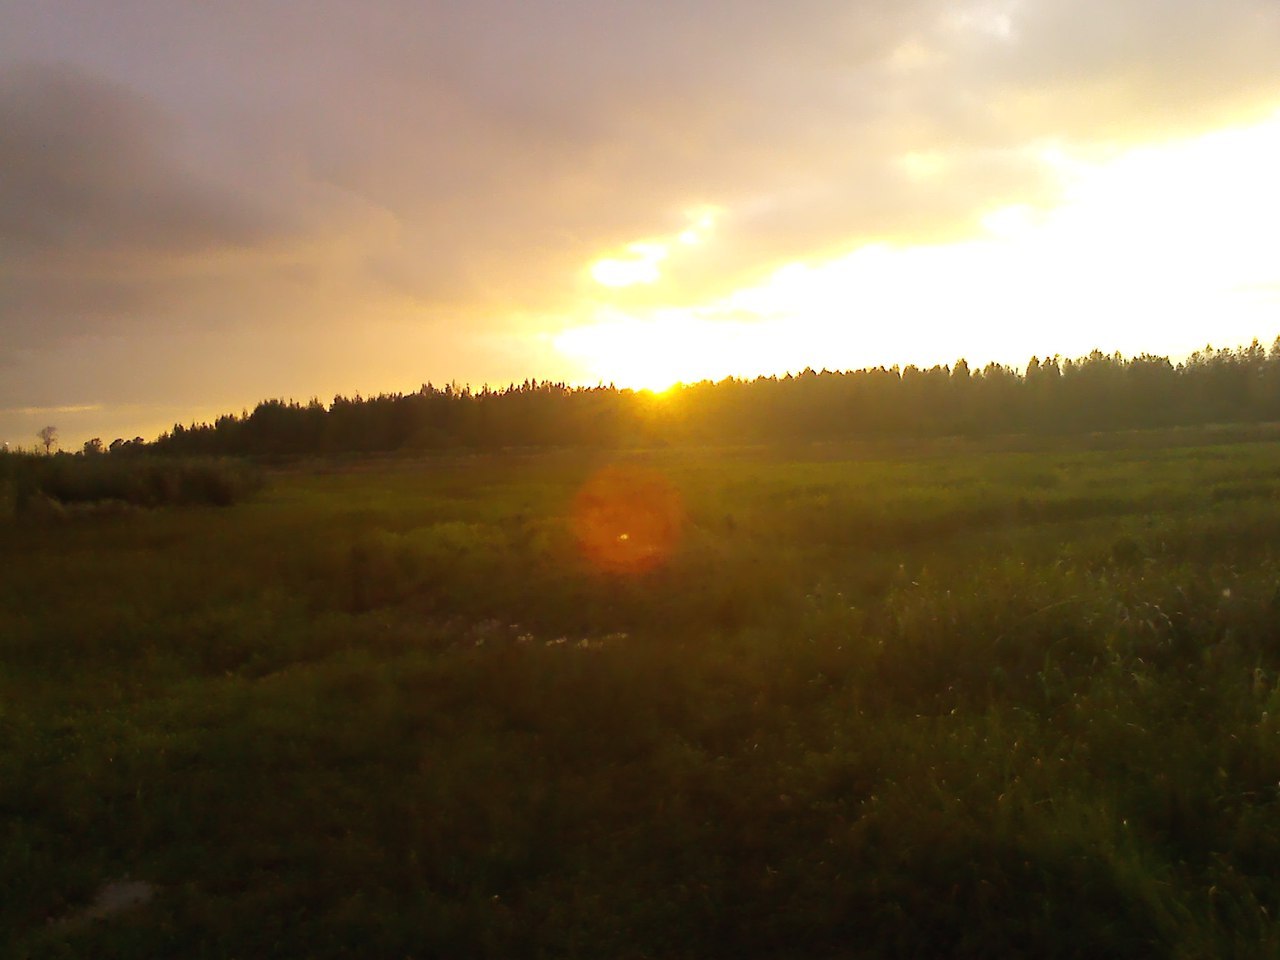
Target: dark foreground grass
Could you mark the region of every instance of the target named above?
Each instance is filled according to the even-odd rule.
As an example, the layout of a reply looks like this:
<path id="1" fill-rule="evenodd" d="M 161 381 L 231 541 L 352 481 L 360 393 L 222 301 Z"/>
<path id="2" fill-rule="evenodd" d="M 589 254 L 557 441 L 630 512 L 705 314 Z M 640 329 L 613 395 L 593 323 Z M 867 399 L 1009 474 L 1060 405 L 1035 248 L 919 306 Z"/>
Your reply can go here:
<path id="1" fill-rule="evenodd" d="M 1268 442 L 1167 449 L 969 453 L 885 461 L 841 459 L 837 451 L 667 453 L 625 457 L 619 470 L 671 485 L 686 514 L 668 562 L 596 566 L 582 555 L 582 488 L 605 463 L 578 454 L 461 458 L 281 473 L 257 500 L 227 509 L 170 509 L 0 528 L 0 948 L 17 957 L 1264 957 L 1280 955 L 1280 500 L 1280 445 Z M 104 921 L 68 924 L 106 882 L 127 877 L 155 885 L 152 902 Z"/>

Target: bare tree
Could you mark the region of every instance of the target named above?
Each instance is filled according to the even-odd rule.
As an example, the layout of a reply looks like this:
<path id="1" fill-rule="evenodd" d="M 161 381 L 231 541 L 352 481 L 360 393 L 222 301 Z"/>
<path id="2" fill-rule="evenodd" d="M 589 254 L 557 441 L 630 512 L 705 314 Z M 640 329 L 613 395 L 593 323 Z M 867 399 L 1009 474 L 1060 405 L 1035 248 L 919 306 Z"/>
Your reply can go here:
<path id="1" fill-rule="evenodd" d="M 57 428 L 54 426 L 46 426 L 39 431 L 38 436 L 41 441 L 44 445 L 46 454 L 51 453 L 52 446 L 57 443 Z"/>

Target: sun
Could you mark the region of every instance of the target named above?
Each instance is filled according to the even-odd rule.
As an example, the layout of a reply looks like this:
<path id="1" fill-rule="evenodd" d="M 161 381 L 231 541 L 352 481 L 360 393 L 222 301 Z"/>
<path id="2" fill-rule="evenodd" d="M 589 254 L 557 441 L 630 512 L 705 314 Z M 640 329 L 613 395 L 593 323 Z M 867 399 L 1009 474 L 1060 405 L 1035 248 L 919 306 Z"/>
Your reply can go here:
<path id="1" fill-rule="evenodd" d="M 567 330 L 556 336 L 555 346 L 561 353 L 574 357 L 588 368 L 590 373 L 618 386 L 662 394 L 689 377 L 690 356 L 660 325 L 621 317 L 611 317 L 600 322 Z"/>

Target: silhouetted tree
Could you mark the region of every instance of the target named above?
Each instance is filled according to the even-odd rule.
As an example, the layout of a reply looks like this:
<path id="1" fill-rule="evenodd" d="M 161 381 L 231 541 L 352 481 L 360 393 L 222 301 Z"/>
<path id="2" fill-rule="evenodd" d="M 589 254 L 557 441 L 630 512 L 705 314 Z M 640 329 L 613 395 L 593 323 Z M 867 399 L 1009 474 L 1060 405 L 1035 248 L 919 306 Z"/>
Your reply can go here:
<path id="1" fill-rule="evenodd" d="M 46 455 L 51 452 L 53 445 L 57 443 L 57 428 L 54 426 L 46 426 L 39 431 L 37 435 L 44 446 Z"/>
<path id="2" fill-rule="evenodd" d="M 950 366 L 873 368 L 843 372 L 806 370 L 794 375 L 708 381 L 678 387 L 661 396 L 608 386 L 572 388 L 562 383 L 528 381 L 499 388 L 425 384 L 414 393 L 333 398 L 332 403 L 265 400 L 250 412 L 221 416 L 212 424 L 177 425 L 148 448 L 161 453 L 282 457 L 464 448 L 649 445 L 673 443 L 771 443 L 867 436 L 908 436 L 1113 430 L 1215 422 L 1280 420 L 1280 340 L 1266 351 L 1257 342 L 1235 350 L 1206 348 L 1181 363 L 1146 354 L 1131 358 L 1094 351 L 1082 358 L 1032 357 L 1022 371 L 993 362 L 975 370 L 963 359 Z M 110 449 L 144 449 L 141 439 Z"/>

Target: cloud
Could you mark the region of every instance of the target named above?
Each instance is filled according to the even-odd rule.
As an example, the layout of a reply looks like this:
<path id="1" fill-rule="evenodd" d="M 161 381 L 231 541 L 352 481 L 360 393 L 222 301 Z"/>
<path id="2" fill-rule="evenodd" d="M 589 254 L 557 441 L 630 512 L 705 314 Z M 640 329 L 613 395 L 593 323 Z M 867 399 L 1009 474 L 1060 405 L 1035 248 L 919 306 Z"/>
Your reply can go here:
<path id="1" fill-rule="evenodd" d="M 328 243 L 319 228 L 366 229 L 374 217 L 336 191 L 266 166 L 241 182 L 191 155 L 180 121 L 142 93 L 67 65 L 23 65 L 0 71 L 0 241 L 0 330 L 12 346 L 46 341 L 67 335 L 111 333 L 143 323 L 147 314 L 169 317 L 206 301 L 229 283 L 251 291 L 267 274 L 287 280 L 291 271 L 313 271 L 329 263 L 344 244 Z"/>
<path id="2" fill-rule="evenodd" d="M 250 210 L 232 202 L 182 168 L 173 148 L 176 132 L 166 116 L 147 99 L 110 82 L 65 67 L 29 66 L 6 70 L 0 77 L 0 160 L 6 171 L 4 194 L 0 195 L 0 234 L 12 249 L 38 252 L 114 248 L 156 250 L 198 251 L 214 245 L 252 241 L 265 229 Z"/>
<path id="3" fill-rule="evenodd" d="M 34 407 L 0 408 L 0 414 L 39 415 L 66 413 L 78 413 L 99 411 L 103 408 L 101 404 L 85 404 L 83 405 L 69 405 Z"/>
<path id="4" fill-rule="evenodd" d="M 0 337 L 28 363 L 78 337 L 115 336 L 162 339 L 170 332 L 259 327 L 329 343 L 333 353 L 369 322 L 443 331 L 439 362 L 468 362 L 464 338 L 519 333 L 603 301 L 620 307 L 695 304 L 767 278 L 781 264 L 840 256 L 867 243 L 907 244 L 964 237 L 1000 206 L 1052 207 L 1063 185 L 1053 154 L 1090 155 L 1252 120 L 1280 104 L 1280 6 L 1269 0 L 735 0 L 624 2 L 617 0 L 399 0 L 172 4 L 146 0 L 17 0 L 0 13 Z M 589 266 L 631 245 L 683 231 L 688 210 L 706 204 L 720 211 L 708 242 L 664 260 L 659 281 L 604 290 Z M 202 362 L 235 366 L 236 358 L 208 356 Z"/>
<path id="5" fill-rule="evenodd" d="M 55 293 L 117 311 L 133 292 L 118 280 L 162 249 L 165 269 L 228 251 L 286 245 L 298 269 L 308 269 L 362 213 L 383 229 L 350 254 L 364 272 L 352 283 L 447 309 L 550 302 L 565 295 L 576 270 L 606 250 L 661 232 L 691 204 L 713 203 L 726 209 L 716 268 L 728 284 L 745 272 L 873 239 L 926 239 L 965 229 L 994 204 L 1052 201 L 1053 177 L 1025 148 L 1029 142 L 1060 139 L 1089 143 L 1155 135 L 1277 101 L 1280 9 L 1268 0 L 1197 0 L 912 2 L 808 0 L 780 7 L 765 0 L 632 4 L 579 0 L 515 5 L 497 0 L 426 4 L 387 0 L 353 9 L 333 0 L 306 5 L 229 3 L 198 12 L 126 0 L 100 25 L 105 36 L 70 39 L 66 22 L 95 23 L 85 4 L 63 1 L 29 15 L 28 33 L 59 55 L 110 67 L 119 80 L 46 69 L 7 83 L 4 161 L 25 178 L 1 208 L 6 233 L 43 245 L 27 262 L 30 273 L 82 274 Z M 927 182 L 904 172 L 902 156 L 934 151 L 946 162 Z M 143 22 L 155 48 L 142 64 L 124 60 Z M 183 145 L 215 155 L 196 164 Z"/>
<path id="6" fill-rule="evenodd" d="M 150 281 L 179 258 L 203 255 L 227 246 L 254 242 L 264 228 L 247 209 L 225 197 L 181 167 L 173 147 L 175 132 L 163 113 L 142 96 L 69 67 L 24 66 L 0 72 L 0 186 L 0 317 L 8 334 L 25 322 L 37 322 L 49 334 L 75 325 L 76 316 L 107 317 L 151 305 Z"/>

